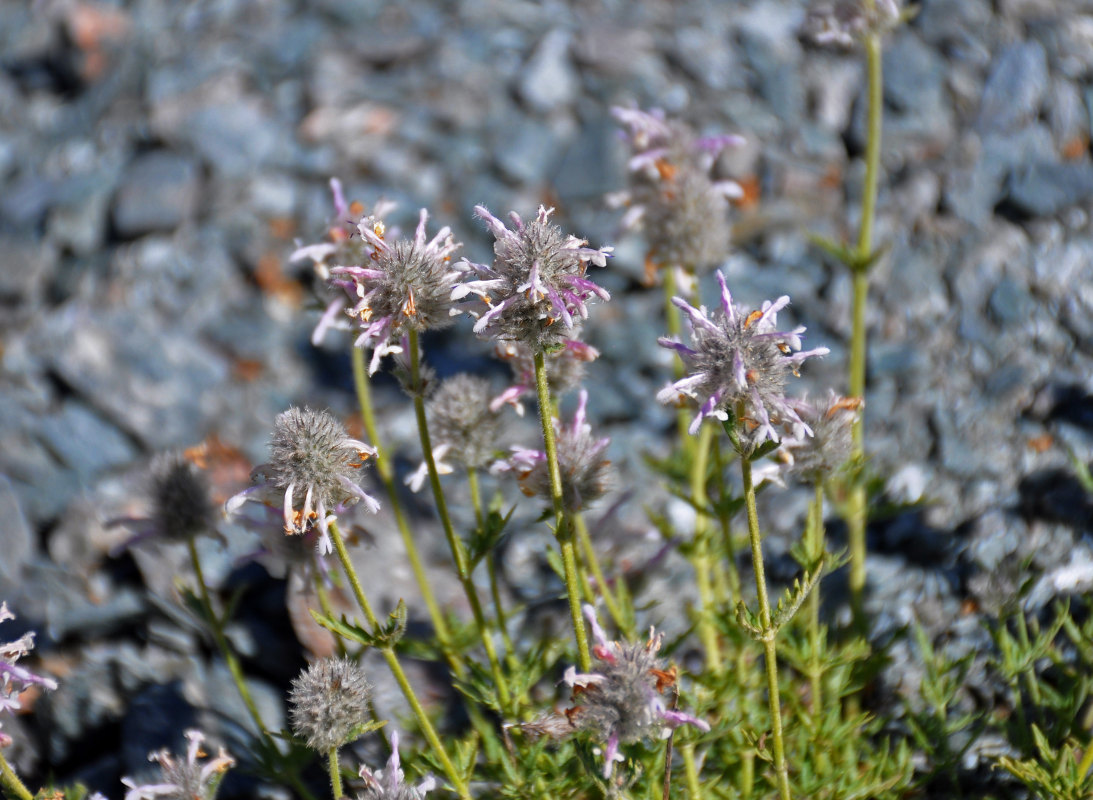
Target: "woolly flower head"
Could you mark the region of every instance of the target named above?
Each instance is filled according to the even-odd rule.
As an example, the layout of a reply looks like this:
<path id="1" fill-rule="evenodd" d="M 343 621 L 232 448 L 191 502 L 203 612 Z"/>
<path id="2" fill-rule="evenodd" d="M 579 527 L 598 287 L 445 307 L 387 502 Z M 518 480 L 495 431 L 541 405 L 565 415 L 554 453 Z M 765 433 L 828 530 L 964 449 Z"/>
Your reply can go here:
<path id="1" fill-rule="evenodd" d="M 779 454 L 788 473 L 798 476 L 801 480 L 813 484 L 824 479 L 846 464 L 852 452 L 852 427 L 860 416 L 864 403 L 861 398 L 840 396 L 830 390 L 827 397 L 815 402 L 804 399 L 788 401 L 813 434 L 784 437 Z"/>
<path id="2" fill-rule="evenodd" d="M 585 373 L 585 365 L 599 357 L 599 350 L 575 338 L 566 340 L 561 348 L 544 354 L 548 388 L 552 397 L 559 398 L 582 383 Z M 496 344 L 495 353 L 498 358 L 508 363 L 513 374 L 514 384 L 492 400 L 490 406 L 494 411 L 506 404 L 512 405 L 520 416 L 524 414 L 524 408 L 521 399 L 524 394 L 536 392 L 534 355 L 528 346 L 520 342 L 502 341 Z"/>
<path id="3" fill-rule="evenodd" d="M 672 302 L 688 315 L 692 334 L 692 347 L 664 338 L 659 339 L 660 344 L 677 352 L 691 371 L 689 375 L 660 391 L 657 396 L 659 402 L 681 404 L 687 397 L 699 402 L 699 411 L 688 430 L 694 435 L 704 419 L 736 420 L 741 442 L 751 449 L 768 439 L 776 441 L 780 439 L 775 426 L 789 425 L 811 435 L 811 430 L 783 394 L 788 374 L 797 375 L 799 366 L 808 358 L 828 354 L 827 347 L 801 352 L 803 327 L 781 332 L 777 329 L 776 314 L 790 302 L 786 295 L 773 302 L 765 301 L 761 309 L 749 313 L 735 306 L 722 274 L 718 273 L 721 295 L 721 309 L 710 314 L 704 306 L 696 308 L 677 296 Z"/>
<path id="4" fill-rule="evenodd" d="M 587 392 L 582 389 L 572 424 L 567 426 L 555 418 L 553 422 L 563 493 L 563 502 L 568 511 L 577 511 L 592 503 L 608 490 L 610 479 L 610 461 L 602 457 L 609 443 L 609 438 L 593 438 L 591 425 L 586 422 Z M 491 471 L 498 472 L 512 471 L 518 478 L 523 492 L 530 497 L 535 495 L 551 497 L 549 466 L 545 452 L 515 446 L 509 459 L 495 463 Z"/>
<path id="5" fill-rule="evenodd" d="M 434 458 L 440 474 L 451 474 L 451 464 L 440 460 L 446 458 L 470 469 L 483 468 L 491 462 L 497 449 L 504 420 L 491 402 L 490 382 L 483 378 L 465 374 L 460 374 L 444 380 L 427 404 Z M 414 492 L 419 491 L 427 476 L 427 465 L 423 464 L 405 480 Z"/>
<path id="6" fill-rule="evenodd" d="M 333 551 L 328 529 L 337 506 L 363 501 L 368 509 L 374 513 L 379 510 L 379 503 L 359 486 L 354 479 L 359 469 L 369 457 L 376 455 L 375 448 L 347 435 L 341 423 L 329 413 L 293 407 L 278 416 L 274 424 L 270 462 L 255 468 L 252 475 L 261 482 L 227 500 L 226 510 L 230 515 L 247 500 L 280 495 L 285 534 L 302 534 L 316 526 L 320 532 L 319 551 L 324 554 Z"/>
<path id="7" fill-rule="evenodd" d="M 384 223 L 374 217 L 366 217 L 357 225 L 361 238 L 372 248 L 368 263 L 362 266 L 338 266 L 330 269 L 331 281 L 346 290 L 355 304 L 348 313 L 360 323 L 362 331 L 355 342 L 356 346 L 372 348 L 373 353 L 368 372 L 375 373 L 384 354 L 402 352 L 401 338 L 410 330 L 422 331 L 451 325 L 452 291 L 461 274 L 451 266 L 451 255 L 462 246 L 454 240 L 448 227 L 441 228 L 431 240 L 426 237 L 427 211 L 422 208 L 414 237 L 389 243 L 384 237 L 386 230 Z"/>
<path id="8" fill-rule="evenodd" d="M 35 633 L 30 632 L 11 642 L 0 642 L 0 712 L 8 711 L 13 712 L 22 708 L 19 697 L 29 687 L 36 686 L 49 690 L 57 689 L 57 682 L 49 678 L 38 676 L 17 664 L 18 660 L 26 655 L 33 649 Z M 6 603 L 0 603 L 0 622 L 15 619 L 15 615 L 9 611 Z M 5 746 L 10 743 L 10 738 L 0 731 L 0 746 Z"/>
<path id="9" fill-rule="evenodd" d="M 458 266 L 466 272 L 475 274 L 478 278 L 459 284 L 451 295 L 456 301 L 473 293 L 487 303 L 488 310 L 470 312 L 477 317 L 474 332 L 499 339 L 523 342 L 534 352 L 545 352 L 563 345 L 577 320 L 588 318 L 587 302 L 594 297 L 607 301 L 610 294 L 584 276 L 588 262 L 603 267 L 613 248 L 590 249 L 585 241 L 567 234 L 548 220 L 554 211 L 541 206 L 536 217 L 526 222 L 514 211 L 510 215 L 513 225 L 512 230 L 482 206 L 477 206 L 474 213 L 485 222 L 495 238 L 493 266 L 464 261 Z"/>
<path id="10" fill-rule="evenodd" d="M 571 729 L 589 732 L 604 744 L 604 777 L 610 777 L 615 761 L 624 761 L 618 746 L 648 738 L 657 739 L 665 738 L 677 727 L 684 724 L 693 725 L 703 731 L 710 731 L 708 723 L 690 714 L 670 709 L 661 692 L 675 685 L 677 675 L 674 667 L 668 668 L 657 655 L 663 639 L 651 628 L 648 640 L 642 644 L 608 641 L 591 606 L 585 605 L 583 609 L 596 643 L 592 650 L 595 661 L 592 673 L 578 673 L 574 667 L 567 668 L 563 681 L 572 688 L 576 706 L 565 713 Z"/>
<path id="11" fill-rule="evenodd" d="M 849 48 L 869 35 L 886 33 L 900 23 L 901 13 L 897 0 L 874 0 L 873 4 L 862 0 L 816 0 L 809 9 L 802 30 L 804 36 L 817 44 Z"/>
<path id="12" fill-rule="evenodd" d="M 185 760 L 175 757 L 166 749 L 149 754 L 149 760 L 160 763 L 161 781 L 155 784 L 137 785 L 130 777 L 121 780 L 129 789 L 124 800 L 154 800 L 161 797 L 170 800 L 213 800 L 224 773 L 236 763 L 222 747 L 216 757 L 203 764 L 197 760 L 206 756 L 201 747 L 205 737 L 198 730 L 187 730 L 185 735 L 189 742 Z"/>
<path id="13" fill-rule="evenodd" d="M 679 267 L 691 271 L 715 266 L 726 258 L 730 242 L 729 200 L 743 195 L 740 186 L 732 181 L 714 181 L 709 172 L 722 149 L 743 144 L 743 138 L 736 136 L 697 137 L 691 129 L 681 123 L 667 120 L 659 109 L 647 112 L 636 109 L 612 108 L 612 114 L 625 128 L 631 149 L 629 190 L 609 198 L 613 204 L 629 206 L 622 226 L 643 228 L 650 248 L 646 264 L 646 280 L 652 283 L 657 266 Z"/>
<path id="14" fill-rule="evenodd" d="M 312 664 L 293 681 L 289 699 L 293 731 L 317 752 L 326 753 L 355 739 L 362 724 L 368 720 L 370 712 L 368 702 L 372 687 L 360 665 L 347 658 L 339 659 L 327 658 Z"/>
<path id="15" fill-rule="evenodd" d="M 405 784 L 405 777 L 401 769 L 398 751 L 399 738 L 397 732 L 391 734 L 391 746 L 392 752 L 385 769 L 373 771 L 365 766 L 360 767 L 359 774 L 365 781 L 364 791 L 357 796 L 357 800 L 423 800 L 427 792 L 436 788 L 438 782 L 431 776 L 427 776 L 415 785 Z"/>
<path id="16" fill-rule="evenodd" d="M 116 553 L 143 540 L 154 538 L 172 542 L 184 542 L 198 535 L 216 534 L 216 512 L 205 473 L 189 460 L 178 454 L 160 456 L 152 465 L 148 490 L 150 505 L 145 517 L 128 517 L 108 521 L 107 526 L 123 526 L 132 530 L 132 536 L 111 550 Z"/>

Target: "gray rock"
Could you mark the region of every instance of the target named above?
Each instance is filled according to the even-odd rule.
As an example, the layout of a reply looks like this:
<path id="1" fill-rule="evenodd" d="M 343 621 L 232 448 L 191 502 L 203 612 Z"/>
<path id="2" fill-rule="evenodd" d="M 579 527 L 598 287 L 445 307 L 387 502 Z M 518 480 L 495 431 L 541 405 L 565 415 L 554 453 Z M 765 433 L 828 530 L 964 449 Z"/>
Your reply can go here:
<path id="1" fill-rule="evenodd" d="M 127 169 L 114 200 L 112 218 L 115 230 L 124 238 L 132 238 L 153 232 L 170 231 L 192 218 L 196 212 L 199 193 L 199 171 L 195 160 L 170 152 L 156 151 L 137 156 Z"/>
<path id="2" fill-rule="evenodd" d="M 1006 48 L 995 58 L 983 92 L 976 127 L 982 133 L 1011 131 L 1023 126 L 1036 117 L 1049 86 L 1049 77 L 1046 53 L 1039 41 L 1014 43 Z"/>
<path id="3" fill-rule="evenodd" d="M 1027 286 L 1020 284 L 1009 277 L 1004 277 L 996 286 L 992 292 L 988 301 L 989 310 L 994 318 L 1003 325 L 1016 323 L 1027 318 L 1031 312 L 1033 303 Z"/>
<path id="4" fill-rule="evenodd" d="M 122 432 L 79 402 L 70 400 L 65 402 L 58 413 L 42 419 L 37 430 L 38 435 L 63 464 L 77 473 L 82 481 L 87 481 L 102 471 L 130 463 L 137 455 L 137 451 Z"/>
<path id="5" fill-rule="evenodd" d="M 551 165 L 558 144 L 554 136 L 547 127 L 532 120 L 525 120 L 512 128 L 507 127 L 501 131 L 495 152 L 495 158 L 498 166 L 504 176 L 514 181 L 532 184 L 539 184 L 544 180 Z"/>
<path id="6" fill-rule="evenodd" d="M 1071 206 L 1084 202 L 1093 197 L 1093 162 L 1084 160 L 1080 162 L 1043 162 L 1033 163 L 1020 167 L 1012 173 L 1008 182 L 1008 201 L 1019 210 L 1033 216 L 1048 216 L 1056 214 Z"/>
<path id="7" fill-rule="evenodd" d="M 188 143 L 221 174 L 228 177 L 244 177 L 255 169 L 271 162 L 279 151 L 283 138 L 283 130 L 277 125 L 253 102 L 240 102 L 236 106 L 214 105 L 198 109 L 186 119 L 183 132 Z"/>
<path id="8" fill-rule="evenodd" d="M 22 579 L 23 569 L 36 551 L 36 539 L 29 525 L 12 482 L 4 475 L 0 473 L 0 517 L 4 522 L 0 534 L 0 550 L 3 554 L 0 564 L 0 596 L 9 598 L 13 596 Z"/>
<path id="9" fill-rule="evenodd" d="M 27 236 L 0 235 L 0 251 L 4 254 L 0 258 L 0 301 L 32 308 L 36 306 L 38 297 L 58 265 L 58 250 L 49 243 Z"/>
<path id="10" fill-rule="evenodd" d="M 548 32 L 540 42 L 524 67 L 519 79 L 518 88 L 521 99 L 533 109 L 540 112 L 549 112 L 572 102 L 579 89 L 579 77 L 570 59 L 570 34 L 564 30 L 557 28 Z"/>
<path id="11" fill-rule="evenodd" d="M 617 127 L 611 118 L 601 117 L 581 127 L 576 137 L 568 144 L 552 180 L 553 187 L 563 201 L 567 203 L 580 199 L 599 198 L 606 192 L 623 186 L 625 163 L 624 149 L 615 137 Z"/>

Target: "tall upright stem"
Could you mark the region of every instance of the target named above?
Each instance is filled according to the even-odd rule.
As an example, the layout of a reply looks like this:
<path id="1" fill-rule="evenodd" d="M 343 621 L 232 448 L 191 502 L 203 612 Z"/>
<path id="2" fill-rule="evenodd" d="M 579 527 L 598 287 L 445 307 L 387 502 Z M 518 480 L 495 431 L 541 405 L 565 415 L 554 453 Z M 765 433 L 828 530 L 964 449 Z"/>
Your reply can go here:
<path id="1" fill-rule="evenodd" d="M 452 647 L 450 631 L 437 603 L 400 501 L 390 460 L 386 455 L 378 431 L 371 397 L 370 384 L 364 361 L 364 351 L 355 346 L 352 350 L 352 362 L 355 387 L 362 419 L 369 441 L 377 451 L 376 468 L 387 495 L 416 581 L 426 606 L 438 640 L 456 674 L 461 677 L 465 672 L 465 666 Z"/>
<path id="2" fill-rule="evenodd" d="M 681 313 L 671 300 L 677 295 L 677 282 L 674 268 L 665 265 L 662 270 L 663 274 L 663 281 L 665 321 L 669 339 L 678 340 L 682 333 Z M 677 433 L 680 445 L 686 453 L 693 448 L 693 440 L 688 431 L 690 422 L 687 408 L 679 408 L 676 415 Z M 678 359 L 674 359 L 673 372 L 676 381 L 684 377 L 684 365 Z"/>
<path id="3" fill-rule="evenodd" d="M 751 461 L 749 456 L 741 455 L 743 487 L 747 513 L 749 536 L 756 582 L 760 621 L 764 634 L 763 640 L 774 751 L 774 765 L 781 800 L 790 800 L 790 792 L 784 745 L 777 666 L 777 657 L 775 640 L 777 631 L 773 626 L 768 596 L 753 482 Z"/>
<path id="4" fill-rule="evenodd" d="M 0 752 L 0 788 L 14 800 L 33 800 L 33 796 L 16 774 L 2 754 Z"/>
<path id="5" fill-rule="evenodd" d="M 591 658 L 580 607 L 578 569 L 574 541 L 574 528 L 565 509 L 562 483 L 551 413 L 552 406 L 547 378 L 544 355 L 538 350 L 534 356 L 538 404 L 550 479 L 552 505 L 555 518 L 555 534 L 561 550 L 568 602 L 570 607 L 572 623 L 577 644 L 579 665 L 582 672 L 591 672 Z"/>
<path id="6" fill-rule="evenodd" d="M 431 721 L 421 705 L 403 670 L 392 646 L 388 645 L 379 649 L 417 720 L 428 743 L 456 792 L 464 800 L 472 800 L 468 788 L 446 752 Z M 331 523 L 328 528 L 337 553 L 358 605 L 371 629 L 375 631 L 379 631 L 379 622 L 362 587 L 345 545 L 344 540 L 336 523 Z"/>
<path id="7" fill-rule="evenodd" d="M 600 593 L 616 626 L 625 634 L 629 634 L 625 619 L 610 586 L 607 582 L 600 564 L 583 515 L 579 512 L 572 515 L 572 521 L 586 562 L 591 570 L 599 588 Z"/>
<path id="8" fill-rule="evenodd" d="M 808 635 L 810 656 L 809 673 L 811 692 L 810 709 L 816 718 L 822 711 L 822 691 L 823 663 L 820 655 L 820 587 L 818 582 L 813 588 L 808 599 Z M 814 487 L 814 498 L 809 510 L 809 518 L 806 530 L 808 538 L 805 549 L 808 559 L 814 563 L 822 557 L 824 550 L 823 509 L 823 488 L 821 480 L 816 480 Z"/>
<path id="9" fill-rule="evenodd" d="M 462 541 L 455 533 L 433 453 L 425 409 L 424 396 L 420 384 L 420 351 L 417 330 L 410 328 L 409 341 L 413 401 L 420 440 L 437 511 L 457 570 L 458 577 L 472 610 L 478 632 L 488 659 L 502 709 L 510 711 L 510 693 L 478 596 Z"/>
<path id="10" fill-rule="evenodd" d="M 731 517 L 726 506 L 727 494 L 725 476 L 725 469 L 720 442 L 720 437 L 715 437 L 712 444 L 719 504 L 718 515 L 727 566 L 729 596 L 726 600 L 729 608 L 732 608 L 741 597 L 741 584 L 736 562 L 735 542 L 731 522 Z"/>
<path id="11" fill-rule="evenodd" d="M 328 771 L 330 776 L 333 798 L 333 800 L 340 800 L 343 796 L 342 785 L 338 755 L 338 747 L 332 747 L 328 752 Z"/>
<path id="12" fill-rule="evenodd" d="M 872 253 L 879 179 L 883 110 L 883 82 L 880 36 L 874 32 L 865 37 L 868 90 L 867 133 L 865 162 L 866 168 L 862 196 L 862 214 L 857 246 L 859 264 L 867 264 Z M 864 607 L 867 505 L 865 487 L 859 480 L 852 486 L 849 500 L 848 529 L 850 560 L 849 586 L 855 626 L 860 633 L 865 628 Z M 851 397 L 864 397 L 866 368 L 866 324 L 865 315 L 868 292 L 868 266 L 859 266 L 853 277 L 853 309 L 849 385 Z M 852 459 L 859 463 L 864 453 L 864 411 L 855 420 L 852 430 L 853 443 Z"/>
<path id="13" fill-rule="evenodd" d="M 495 552 L 491 551 L 485 557 L 491 596 L 493 601 L 497 624 L 501 633 L 506 653 L 506 659 L 510 664 L 510 669 L 515 658 L 515 648 L 508 631 L 506 615 L 500 591 L 496 563 Z M 485 522 L 485 514 L 482 504 L 479 479 L 477 470 L 471 466 L 467 471 L 468 485 L 477 524 L 481 529 Z"/>
<path id="14" fill-rule="evenodd" d="M 700 430 L 691 465 L 691 492 L 695 513 L 693 545 L 693 559 L 701 608 L 698 625 L 699 634 L 706 652 L 706 665 L 711 674 L 718 675 L 721 669 L 720 645 L 713 619 L 715 608 L 710 580 L 710 565 L 709 519 L 706 512 L 708 502 L 706 483 L 711 442 L 715 429 L 710 425 L 703 425 Z"/>

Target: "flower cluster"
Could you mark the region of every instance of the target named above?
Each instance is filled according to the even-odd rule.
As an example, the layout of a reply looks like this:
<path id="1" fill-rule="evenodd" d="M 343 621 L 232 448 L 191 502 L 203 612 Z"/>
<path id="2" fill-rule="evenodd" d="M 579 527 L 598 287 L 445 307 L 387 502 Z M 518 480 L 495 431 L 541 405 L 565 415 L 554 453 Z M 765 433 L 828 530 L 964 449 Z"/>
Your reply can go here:
<path id="1" fill-rule="evenodd" d="M 172 542 L 182 542 L 202 534 L 216 533 L 216 511 L 205 474 L 195 464 L 181 456 L 172 454 L 160 457 L 152 466 L 149 491 L 150 507 L 147 516 L 119 518 L 108 522 L 108 526 L 123 525 L 132 531 L 131 537 L 111 550 L 115 553 L 144 540 L 154 538 Z"/>
<path id="2" fill-rule="evenodd" d="M 867 36 L 883 34 L 896 26 L 902 17 L 897 0 L 874 0 L 870 4 L 863 0 L 818 0 L 809 10 L 802 31 L 804 37 L 820 45 L 831 45 L 848 48 Z"/>
<path id="3" fill-rule="evenodd" d="M 129 788 L 124 800 L 154 800 L 159 797 L 168 800 L 213 800 L 224 773 L 236 763 L 222 747 L 217 756 L 203 765 L 197 761 L 207 755 L 200 749 L 205 737 L 199 730 L 188 730 L 184 734 L 189 741 L 186 760 L 175 758 L 167 749 L 151 753 L 148 760 L 159 763 L 161 770 L 161 783 L 138 785 L 131 778 L 123 778 L 122 783 Z"/>
<path id="4" fill-rule="evenodd" d="M 0 642 L 0 711 L 15 711 L 21 708 L 19 696 L 30 687 L 37 686 L 49 690 L 57 689 L 57 682 L 51 679 L 39 676 L 15 663 L 30 652 L 34 645 L 34 633 L 30 632 L 11 642 Z M 0 623 L 14 619 L 15 615 L 9 611 L 6 603 L 0 603 Z M 10 743 L 10 738 L 0 731 L 0 746 L 5 746 Z"/>
<path id="5" fill-rule="evenodd" d="M 433 776 L 427 776 L 414 786 L 404 782 L 404 775 L 401 769 L 398 751 L 399 738 L 397 732 L 391 734 L 391 755 L 384 770 L 373 771 L 364 766 L 360 767 L 359 774 L 365 781 L 364 791 L 357 796 L 357 800 L 423 800 L 427 792 L 436 788 L 437 782 Z"/>
<path id="6" fill-rule="evenodd" d="M 602 456 L 609 443 L 609 438 L 595 438 L 586 419 L 587 391 L 581 390 L 578 405 L 571 425 L 567 426 L 555 418 L 553 422 L 565 509 L 572 512 L 580 510 L 603 495 L 609 486 L 610 462 Z M 551 496 L 551 488 L 548 459 L 545 452 L 516 446 L 512 448 L 512 455 L 506 460 L 496 462 L 491 469 L 495 472 L 512 472 L 516 474 L 523 492 L 529 496 Z"/>
<path id="7" fill-rule="evenodd" d="M 581 384 L 585 373 L 585 365 L 599 357 L 599 350 L 576 338 L 578 330 L 572 338 L 565 341 L 563 347 L 545 354 L 544 361 L 546 369 L 548 388 L 553 398 L 559 398 Z M 519 415 L 523 417 L 524 409 L 521 399 L 525 393 L 536 393 L 536 384 L 533 353 L 524 343 L 511 341 L 500 341 L 495 348 L 496 356 L 510 365 L 515 383 L 491 401 L 490 408 L 495 411 L 507 404 L 512 405 Z"/>
<path id="8" fill-rule="evenodd" d="M 677 674 L 674 667 L 667 667 L 658 656 L 663 638 L 651 628 L 648 640 L 642 644 L 608 641 L 592 607 L 586 604 L 583 610 L 596 643 L 592 650 L 596 663 L 594 672 L 578 673 L 572 665 L 565 671 L 564 682 L 571 687 L 576 705 L 566 711 L 564 717 L 557 716 L 523 725 L 528 732 L 560 737 L 579 731 L 589 732 L 604 745 L 604 776 L 610 778 L 615 763 L 625 760 L 619 751 L 620 745 L 633 743 L 646 738 L 664 739 L 678 726 L 690 724 L 705 732 L 710 730 L 709 724 L 697 717 L 668 707 L 662 692 L 675 685 Z"/>
<path id="9" fill-rule="evenodd" d="M 353 740 L 357 735 L 357 730 L 369 717 L 369 700 L 372 688 L 361 666 L 348 658 L 340 659 L 327 658 L 313 663 L 293 681 L 289 697 L 292 726 L 295 733 L 306 741 L 309 747 L 324 754 Z"/>
<path id="10" fill-rule="evenodd" d="M 609 293 L 585 277 L 588 262 L 603 267 L 613 248 L 590 249 L 585 241 L 566 234 L 549 220 L 553 210 L 541 206 L 536 217 L 526 222 L 514 211 L 510 215 L 513 225 L 511 230 L 484 207 L 477 206 L 474 213 L 485 222 L 495 238 L 493 266 L 464 261 L 457 266 L 466 273 L 476 275 L 477 279 L 463 282 L 453 290 L 452 299 L 459 300 L 474 294 L 488 305 L 487 311 L 469 310 L 476 319 L 473 331 L 502 340 L 522 342 L 534 352 L 546 352 L 564 345 L 577 320 L 588 318 L 587 302 L 594 297 L 607 301 Z"/>
<path id="11" fill-rule="evenodd" d="M 354 345 L 371 348 L 373 353 L 368 372 L 375 373 L 384 354 L 403 352 L 402 337 L 410 330 L 421 331 L 445 327 L 452 322 L 452 291 L 462 273 L 451 266 L 451 255 L 463 245 L 454 241 L 449 227 L 442 228 L 431 240 L 426 237 L 427 211 L 422 208 L 414 237 L 389 243 L 385 239 L 386 225 L 375 216 L 364 217 L 357 226 L 361 237 L 371 248 L 368 266 L 337 266 L 330 269 L 331 280 L 346 290 L 354 303 L 349 312 L 363 328 Z"/>
<path id="12" fill-rule="evenodd" d="M 324 554 L 333 551 L 328 529 L 337 507 L 361 501 L 375 514 L 380 504 L 355 482 L 356 471 L 377 451 L 372 446 L 348 436 L 340 422 L 329 413 L 293 407 L 279 415 L 275 421 L 270 462 L 255 468 L 252 475 L 259 483 L 227 500 L 226 511 L 233 514 L 246 500 L 268 500 L 271 495 L 280 496 L 285 534 L 302 534 L 316 526 L 320 532 L 319 551 Z"/>
<path id="13" fill-rule="evenodd" d="M 704 419 L 735 420 L 742 441 L 753 447 L 768 439 L 779 441 L 776 426 L 785 425 L 810 433 L 810 429 L 784 394 L 787 374 L 797 375 L 799 366 L 809 357 L 825 355 L 830 351 L 823 347 L 801 352 L 803 327 L 781 332 L 777 329 L 776 316 L 790 301 L 786 295 L 773 302 L 765 301 L 760 309 L 749 313 L 735 306 L 722 274 L 718 272 L 721 291 L 721 309 L 711 314 L 704 306 L 695 308 L 677 296 L 672 301 L 688 315 L 692 334 L 692 347 L 661 337 L 659 344 L 676 351 L 691 370 L 690 374 L 659 392 L 657 398 L 660 402 L 681 404 L 687 397 L 699 402 L 699 410 L 688 430 L 694 435 Z"/>
<path id="14" fill-rule="evenodd" d="M 788 473 L 798 476 L 802 481 L 812 484 L 823 480 L 846 464 L 852 452 L 852 428 L 859 417 L 864 404 L 862 398 L 838 396 L 832 389 L 825 399 L 813 402 L 805 398 L 788 401 L 811 431 L 811 436 L 792 435 L 783 439 L 779 455 Z"/>
<path id="15" fill-rule="evenodd" d="M 742 138 L 737 136 L 698 137 L 684 124 L 667 121 L 659 109 L 647 112 L 636 109 L 612 108 L 612 113 L 625 128 L 631 151 L 629 166 L 631 177 L 629 190 L 610 198 L 613 203 L 629 206 L 622 223 L 625 228 L 640 226 L 644 229 L 649 247 L 646 269 L 646 281 L 652 284 L 657 266 L 678 267 L 690 272 L 715 266 L 725 259 L 730 244 L 729 200 L 740 197 L 743 191 L 736 182 L 711 180 L 710 169 L 723 148 L 743 144 Z"/>

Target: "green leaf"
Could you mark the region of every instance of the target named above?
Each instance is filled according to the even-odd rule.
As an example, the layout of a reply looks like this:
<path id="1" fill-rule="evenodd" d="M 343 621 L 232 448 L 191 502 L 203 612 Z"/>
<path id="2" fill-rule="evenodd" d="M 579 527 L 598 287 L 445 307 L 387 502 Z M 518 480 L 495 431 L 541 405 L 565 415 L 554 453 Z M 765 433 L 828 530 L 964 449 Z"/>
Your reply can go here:
<path id="1" fill-rule="evenodd" d="M 366 646 L 381 649 L 393 648 L 405 635 L 408 619 L 408 613 L 404 601 L 400 599 L 394 611 L 389 614 L 387 623 L 374 633 L 370 633 L 359 626 L 349 623 L 344 614 L 339 621 L 313 609 L 308 610 L 318 624 L 336 634 Z"/>

